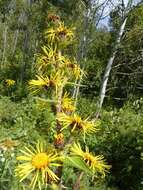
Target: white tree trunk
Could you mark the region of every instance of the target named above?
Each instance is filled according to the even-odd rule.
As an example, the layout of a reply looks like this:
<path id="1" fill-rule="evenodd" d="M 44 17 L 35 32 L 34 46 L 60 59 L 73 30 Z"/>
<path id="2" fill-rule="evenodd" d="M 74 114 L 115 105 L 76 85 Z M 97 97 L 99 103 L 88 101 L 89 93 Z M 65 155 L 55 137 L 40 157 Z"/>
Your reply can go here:
<path id="1" fill-rule="evenodd" d="M 3 36 L 3 51 L 2 55 L 1 68 L 4 66 L 5 62 L 5 57 L 7 45 L 7 35 L 8 27 L 6 22 L 5 24 Z"/>
<path id="2" fill-rule="evenodd" d="M 19 33 L 19 29 L 17 29 L 14 34 L 13 41 L 12 55 L 12 57 L 13 57 L 15 53 L 18 40 Z"/>
<path id="3" fill-rule="evenodd" d="M 112 55 L 109 60 L 105 70 L 105 73 L 104 74 L 102 83 L 99 97 L 99 108 L 102 108 L 103 103 L 105 96 L 106 92 L 107 84 L 109 77 L 112 67 L 117 51 L 119 45 L 123 34 L 124 32 L 127 20 L 127 17 L 126 17 L 123 22 L 120 28 L 118 36 L 116 42 L 115 47 L 113 51 Z"/>

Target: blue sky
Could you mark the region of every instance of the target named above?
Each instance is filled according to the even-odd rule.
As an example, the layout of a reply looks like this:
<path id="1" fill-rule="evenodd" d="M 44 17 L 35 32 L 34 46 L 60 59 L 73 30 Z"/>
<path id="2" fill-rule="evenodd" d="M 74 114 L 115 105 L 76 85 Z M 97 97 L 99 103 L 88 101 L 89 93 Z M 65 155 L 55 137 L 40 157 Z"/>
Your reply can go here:
<path id="1" fill-rule="evenodd" d="M 103 17 L 107 15 L 109 15 L 110 12 L 113 8 L 112 4 L 110 2 L 106 7 L 105 11 L 104 12 L 104 16 Z M 101 20 L 100 25 L 103 25 L 108 26 L 109 17 L 105 17 L 105 19 Z M 120 2 L 122 1 L 118 0 L 111 0 L 112 2 L 115 6 Z M 133 0 L 133 3 L 134 5 L 141 1 L 142 0 Z M 128 1 L 129 0 L 124 0 L 125 5 L 127 5 Z M 104 2 L 106 0 L 99 0 L 100 3 Z"/>

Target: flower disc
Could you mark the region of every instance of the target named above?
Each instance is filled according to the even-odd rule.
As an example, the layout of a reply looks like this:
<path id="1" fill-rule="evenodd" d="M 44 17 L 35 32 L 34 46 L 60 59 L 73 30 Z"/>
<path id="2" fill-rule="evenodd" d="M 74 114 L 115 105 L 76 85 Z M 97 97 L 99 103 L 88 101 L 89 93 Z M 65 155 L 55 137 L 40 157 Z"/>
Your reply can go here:
<path id="1" fill-rule="evenodd" d="M 44 168 L 48 165 L 48 157 L 46 153 L 40 153 L 36 154 L 32 160 L 32 164 L 35 168 L 39 169 Z"/>

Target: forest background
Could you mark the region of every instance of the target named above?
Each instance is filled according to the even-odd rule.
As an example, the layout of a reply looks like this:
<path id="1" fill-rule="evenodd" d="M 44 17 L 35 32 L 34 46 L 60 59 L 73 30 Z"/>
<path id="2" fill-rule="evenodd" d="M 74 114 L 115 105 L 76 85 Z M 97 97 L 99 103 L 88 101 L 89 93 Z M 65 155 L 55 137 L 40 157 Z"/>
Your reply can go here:
<path id="1" fill-rule="evenodd" d="M 0 190 L 15 190 L 20 189 L 13 173 L 16 162 L 15 158 L 19 148 L 26 143 L 30 143 L 39 139 L 47 139 L 46 127 L 52 125 L 53 117 L 49 109 L 42 108 L 37 106 L 37 99 L 30 94 L 28 87 L 28 81 L 34 77 L 35 73 L 35 68 L 36 54 L 41 52 L 41 47 L 45 42 L 44 33 L 48 26 L 48 14 L 52 12 L 60 16 L 66 25 L 70 27 L 75 27 L 75 38 L 73 46 L 68 48 L 68 53 L 72 56 L 76 57 L 78 63 L 85 72 L 87 76 L 77 82 L 78 85 L 73 86 L 68 89 L 75 99 L 79 112 L 86 117 L 90 115 L 91 118 L 100 118 L 101 122 L 101 129 L 98 135 L 88 138 L 88 145 L 93 152 L 102 153 L 108 162 L 112 167 L 105 179 L 101 179 L 94 182 L 89 178 L 83 177 L 80 183 L 80 189 L 115 190 L 143 190 L 143 184 L 143 95 L 143 10 L 143 5 L 142 1 L 136 1 L 128 0 L 128 2 L 107 0 L 101 2 L 97 0 L 40 0 L 0 0 L 0 144 Z M 65 186 L 72 190 L 76 179 L 75 170 L 67 168 L 64 175 Z M 14 80 L 14 84 L 10 85 L 7 80 Z M 2 151 L 5 144 L 7 151 Z M 11 141 L 13 147 L 7 143 Z"/>

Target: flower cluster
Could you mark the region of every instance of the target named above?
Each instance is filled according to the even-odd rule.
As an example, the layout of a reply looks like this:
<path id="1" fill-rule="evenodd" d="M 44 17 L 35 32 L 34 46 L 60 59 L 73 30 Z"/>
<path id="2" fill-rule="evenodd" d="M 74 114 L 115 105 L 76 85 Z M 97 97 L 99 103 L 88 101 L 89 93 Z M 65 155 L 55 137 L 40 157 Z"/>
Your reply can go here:
<path id="1" fill-rule="evenodd" d="M 23 150 L 21 150 L 22 155 L 17 157 L 20 162 L 16 169 L 16 174 L 20 179 L 21 182 L 27 178 L 32 180 L 31 181 L 30 187 L 34 190 L 37 185 L 41 189 L 43 185 L 52 184 L 52 182 L 60 182 L 62 174 L 62 167 L 66 159 L 70 157 L 70 161 L 73 155 L 76 156 L 84 162 L 88 168 L 88 169 L 92 171 L 92 175 L 100 174 L 101 176 L 105 176 L 105 173 L 109 171 L 110 166 L 107 165 L 102 155 L 95 156 L 91 153 L 87 147 L 85 152 L 82 150 L 80 144 L 76 144 L 76 142 L 73 146 L 69 143 L 71 136 L 75 142 L 79 136 L 84 137 L 87 135 L 91 135 L 98 131 L 99 129 L 100 122 L 95 120 L 90 120 L 89 117 L 85 119 L 78 115 L 74 104 L 74 99 L 70 97 L 70 93 L 67 92 L 67 85 L 73 85 L 77 79 L 80 79 L 84 74 L 83 70 L 79 66 L 74 58 L 73 59 L 64 53 L 65 48 L 73 41 L 74 35 L 74 30 L 65 26 L 63 22 L 61 22 L 60 17 L 51 13 L 48 17 L 48 21 L 50 22 L 50 26 L 45 33 L 48 45 L 49 46 L 43 46 L 41 54 L 37 54 L 37 60 L 35 65 L 36 73 L 36 79 L 31 79 L 28 84 L 31 92 L 35 94 L 40 92 L 44 92 L 46 96 L 50 97 L 48 101 L 54 113 L 55 119 L 55 125 L 53 143 L 54 148 L 51 150 L 46 149 L 43 143 L 37 143 L 36 148 L 31 147 L 29 148 L 27 147 Z M 47 105 L 47 102 L 43 100 L 42 105 Z M 81 168 L 77 163 L 75 167 Z M 70 147 L 70 150 L 67 150 L 67 147 Z M 59 156 L 63 154 L 63 157 Z M 72 164 L 73 167 L 73 161 Z"/>

